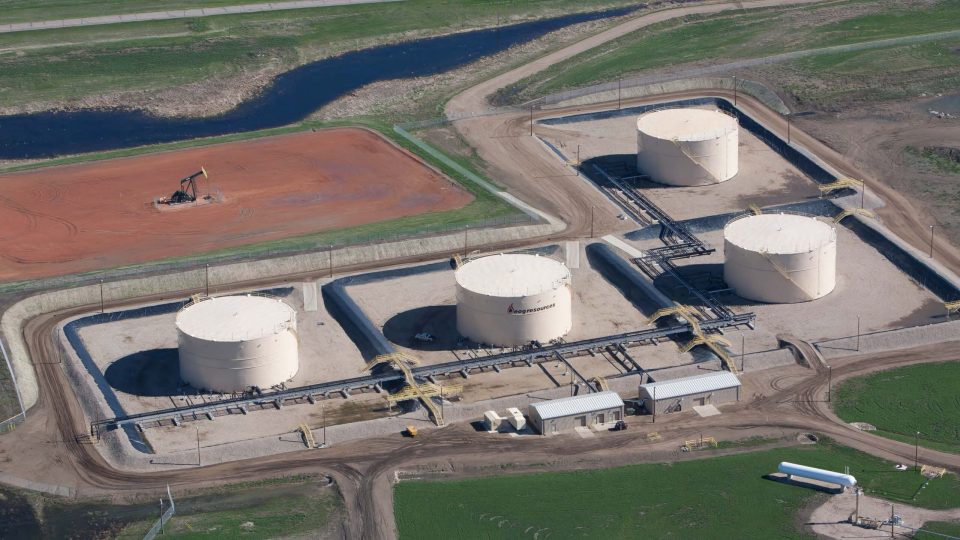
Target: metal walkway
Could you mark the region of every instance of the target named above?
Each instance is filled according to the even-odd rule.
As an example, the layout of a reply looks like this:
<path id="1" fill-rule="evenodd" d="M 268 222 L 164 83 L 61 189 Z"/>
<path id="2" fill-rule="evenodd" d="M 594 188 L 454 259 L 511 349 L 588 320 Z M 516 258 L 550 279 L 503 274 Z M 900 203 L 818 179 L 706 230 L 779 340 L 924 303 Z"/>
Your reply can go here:
<path id="1" fill-rule="evenodd" d="M 281 390 L 182 407 L 128 415 L 91 422 L 91 435 L 98 436 L 102 431 L 116 429 L 125 425 L 135 425 L 142 429 L 164 422 L 178 423 L 186 419 L 211 419 L 226 414 L 246 414 L 247 408 L 254 405 L 281 408 L 285 402 L 307 401 L 313 403 L 318 397 L 325 398 L 338 392 L 345 397 L 356 391 L 381 391 L 385 385 L 404 383 L 404 374 L 397 369 L 383 373 Z M 573 342 L 560 343 L 546 346 L 412 368 L 411 373 L 420 380 L 453 374 L 469 375 L 472 370 L 495 369 L 556 360 L 556 355 L 572 356 L 601 351 L 608 347 L 625 348 L 631 345 L 657 342 L 661 339 L 691 332 L 690 324 L 683 323 L 665 327 L 631 332 Z M 716 330 L 743 325 L 752 326 L 753 314 L 746 314 L 699 322 L 704 331 Z"/>

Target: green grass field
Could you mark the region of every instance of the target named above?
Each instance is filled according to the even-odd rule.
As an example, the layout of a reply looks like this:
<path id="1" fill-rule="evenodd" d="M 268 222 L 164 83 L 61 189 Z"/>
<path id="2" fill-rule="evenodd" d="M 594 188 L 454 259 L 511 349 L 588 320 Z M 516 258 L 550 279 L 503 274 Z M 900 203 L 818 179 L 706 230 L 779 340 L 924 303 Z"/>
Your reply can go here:
<path id="1" fill-rule="evenodd" d="M 503 98 L 512 102 L 522 102 L 544 94 L 615 79 L 619 76 L 633 75 L 656 69 L 681 65 L 694 67 L 705 61 L 723 62 L 737 59 L 761 57 L 784 52 L 960 29 L 960 3 L 944 0 L 932 5 L 905 7 L 900 2 L 880 1 L 829 2 L 822 5 L 748 10 L 709 16 L 694 16 L 653 25 L 602 46 L 583 53 L 519 82 L 502 93 Z M 817 58 L 813 62 L 830 63 L 830 59 Z M 850 14 L 839 18 L 837 12 Z"/>
<path id="2" fill-rule="evenodd" d="M 540 538 L 809 538 L 797 526 L 797 513 L 820 493 L 808 488 L 764 479 L 764 475 L 775 473 L 779 461 L 789 461 L 840 471 L 847 465 L 868 494 L 928 508 L 948 508 L 960 505 L 960 483 L 954 475 L 935 480 L 921 490 L 923 478 L 916 473 L 894 471 L 893 464 L 824 440 L 817 444 L 675 463 L 651 464 L 601 470 L 494 477 L 459 481 L 401 482 L 395 486 L 395 512 L 400 538 L 530 538 L 534 532 L 541 532 Z"/>
<path id="3" fill-rule="evenodd" d="M 928 534 L 923 532 L 918 533 L 913 537 L 918 540 L 943 540 L 944 536 L 940 535 L 947 535 L 955 537 L 960 537 L 960 523 L 940 522 L 928 522 L 923 525 L 922 530 L 934 533 L 941 533 L 939 534 Z"/>
<path id="4" fill-rule="evenodd" d="M 858 421 L 873 424 L 878 428 L 875 434 L 913 444 L 916 431 L 921 431 L 920 444 L 937 450 L 960 453 L 960 361 L 908 366 L 848 380 L 834 389 L 834 411 L 844 420 L 850 422 Z"/>
<path id="5" fill-rule="evenodd" d="M 6 0 L 2 3 L 3 9 L 0 13 L 0 24 L 110 15 L 114 14 L 137 13 L 206 7 L 226 6 L 263 3 L 263 0 L 204 0 L 200 2 L 192 0 L 47 0 L 40 2 L 33 0 Z"/>

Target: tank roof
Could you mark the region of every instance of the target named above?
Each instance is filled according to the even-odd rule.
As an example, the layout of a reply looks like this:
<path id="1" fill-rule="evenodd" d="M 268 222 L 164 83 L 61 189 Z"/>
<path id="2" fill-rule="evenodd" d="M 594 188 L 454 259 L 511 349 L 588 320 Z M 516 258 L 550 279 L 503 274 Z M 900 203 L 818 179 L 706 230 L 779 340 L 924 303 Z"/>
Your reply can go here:
<path id="1" fill-rule="evenodd" d="M 647 113 L 639 117 L 637 121 L 637 129 L 652 137 L 669 140 L 700 141 L 712 139 L 737 129 L 738 125 L 736 119 L 718 110 L 709 110 L 693 108 L 672 108 L 659 110 Z"/>
<path id="2" fill-rule="evenodd" d="M 502 297 L 510 297 L 532 295 L 555 289 L 569 282 L 571 272 L 564 264 L 548 257 L 529 254 L 498 254 L 468 261 L 456 271 L 456 280 L 462 287 L 479 294 Z"/>
<path id="3" fill-rule="evenodd" d="M 818 220 L 812 216 L 804 216 L 793 214 L 760 214 L 737 219 L 728 223 L 724 230 L 724 238 L 731 243 L 745 250 L 771 254 L 791 254 L 804 253 L 817 250 L 823 245 L 836 241 L 836 231 L 833 226 Z"/>
<path id="4" fill-rule="evenodd" d="M 279 299 L 253 295 L 212 297 L 186 306 L 177 314 L 176 325 L 181 331 L 195 338 L 211 341 L 235 341 L 255 339 L 275 334 L 288 328 L 295 319 L 296 314 L 294 309 Z"/>

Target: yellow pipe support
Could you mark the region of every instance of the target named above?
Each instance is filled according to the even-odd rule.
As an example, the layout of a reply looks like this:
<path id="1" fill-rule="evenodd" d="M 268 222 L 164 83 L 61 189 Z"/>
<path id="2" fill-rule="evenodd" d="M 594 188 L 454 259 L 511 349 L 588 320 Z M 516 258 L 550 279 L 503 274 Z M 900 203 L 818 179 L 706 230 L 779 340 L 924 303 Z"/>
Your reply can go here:
<path id="1" fill-rule="evenodd" d="M 847 217 L 854 215 L 859 215 L 870 218 L 876 218 L 876 214 L 870 210 L 859 208 L 854 208 L 845 210 L 836 216 L 833 220 L 834 224 L 838 224 Z"/>
<path id="2" fill-rule="evenodd" d="M 755 215 L 760 215 L 763 213 L 761 208 L 757 205 L 751 203 L 748 207 L 751 212 Z"/>
<path id="3" fill-rule="evenodd" d="M 822 195 L 836 190 L 848 187 L 852 187 L 863 188 L 863 182 L 859 180 L 851 178 L 840 178 L 831 183 L 819 185 L 818 188 Z"/>

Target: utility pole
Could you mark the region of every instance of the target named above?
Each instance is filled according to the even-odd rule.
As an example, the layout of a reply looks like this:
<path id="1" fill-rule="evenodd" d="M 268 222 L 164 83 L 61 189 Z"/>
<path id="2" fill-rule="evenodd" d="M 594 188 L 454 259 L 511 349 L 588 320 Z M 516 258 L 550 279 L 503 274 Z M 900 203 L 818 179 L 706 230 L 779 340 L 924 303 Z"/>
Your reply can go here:
<path id="1" fill-rule="evenodd" d="M 325 448 L 327 443 L 326 438 L 326 431 L 325 408 L 325 402 L 321 402 L 322 420 L 322 424 L 323 428 L 322 433 L 323 445 Z"/>
<path id="2" fill-rule="evenodd" d="M 590 233 L 590 238 L 593 239 L 594 237 L 594 223 L 595 209 L 595 205 L 591 205 L 591 213 L 590 226 L 591 224 Z"/>
<path id="3" fill-rule="evenodd" d="M 205 264 L 205 296 L 209 297 L 209 264 Z"/>
<path id="4" fill-rule="evenodd" d="M 934 251 L 934 231 L 935 225 L 930 225 L 930 236 L 929 257 L 933 259 Z"/>
<path id="5" fill-rule="evenodd" d="M 531 138 L 534 134 L 533 117 L 533 105 L 531 102 L 530 109 L 529 123 L 530 127 L 530 134 Z"/>
<path id="6" fill-rule="evenodd" d="M 915 437 L 915 471 L 919 470 L 918 457 L 918 450 L 919 436 L 920 432 L 916 430 Z"/>
<path id="7" fill-rule="evenodd" d="M 891 515 L 890 519 L 891 531 L 890 537 L 893 538 L 895 537 L 895 531 L 894 533 L 895 528 L 894 517 L 895 515 L 894 510 L 894 506 L 895 505 L 891 504 Z"/>
<path id="8" fill-rule="evenodd" d="M 618 110 L 621 109 L 622 97 L 622 76 L 618 76 Z"/>
<path id="9" fill-rule="evenodd" d="M 162 535 L 164 534 L 163 523 L 163 500 L 161 496 L 160 503 L 160 534 Z"/>
<path id="10" fill-rule="evenodd" d="M 735 98 L 734 103 L 735 107 L 737 105 L 738 89 L 737 77 L 733 75 L 734 96 Z"/>
<path id="11" fill-rule="evenodd" d="M 861 330 L 860 321 L 860 317 L 858 314 L 857 319 L 857 334 L 856 349 L 859 353 L 860 349 L 860 342 Z"/>
<path id="12" fill-rule="evenodd" d="M 578 177 L 579 175 L 579 169 L 581 164 L 580 155 L 580 146 L 578 143 L 577 148 L 577 167 Z"/>
<path id="13" fill-rule="evenodd" d="M 653 407 L 652 411 L 653 415 L 653 422 L 651 423 L 655 423 L 656 419 L 657 404 L 656 397 L 656 386 L 654 386 L 653 389 L 653 398 L 652 396 L 653 403 Z"/>
<path id="14" fill-rule="evenodd" d="M 859 504 L 860 488 L 855 486 L 856 506 L 853 523 L 856 524 L 859 522 Z"/>
<path id="15" fill-rule="evenodd" d="M 329 277 L 332 278 L 333 276 L 333 247 L 334 246 L 330 245 L 328 250 L 329 272 Z"/>
<path id="16" fill-rule="evenodd" d="M 104 283 L 103 279 L 99 279 L 100 291 L 100 309 L 102 315 L 104 312 L 104 302 L 103 283 Z"/>
<path id="17" fill-rule="evenodd" d="M 195 426 L 197 438 L 197 447 L 198 463 L 198 467 L 202 467 L 201 454 L 200 437 L 199 430 L 199 426 Z"/>
<path id="18" fill-rule="evenodd" d="M 828 366 L 828 402 L 832 402 L 832 366 Z"/>
<path id="19" fill-rule="evenodd" d="M 745 371 L 745 337 L 741 329 L 741 372 Z"/>
<path id="20" fill-rule="evenodd" d="M 790 114 L 786 115 L 787 131 L 788 144 L 792 143 L 791 142 L 791 129 Z"/>
<path id="21" fill-rule="evenodd" d="M 864 182 L 861 187 L 861 209 L 865 209 L 865 199 L 866 185 Z"/>

